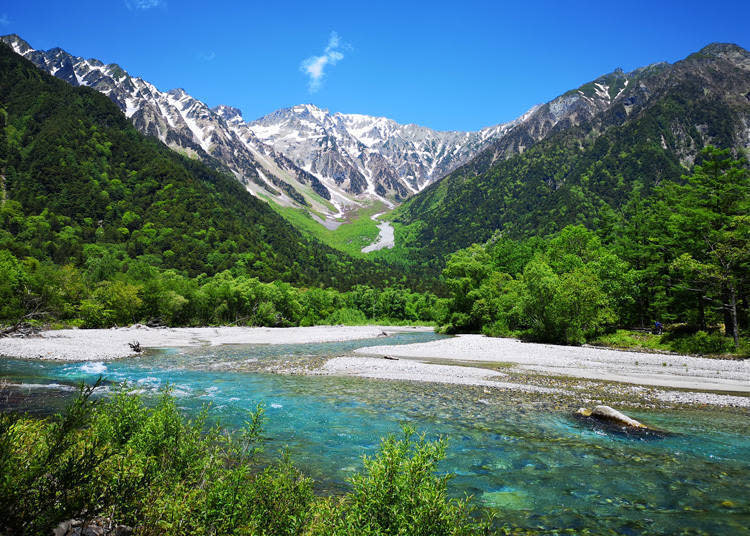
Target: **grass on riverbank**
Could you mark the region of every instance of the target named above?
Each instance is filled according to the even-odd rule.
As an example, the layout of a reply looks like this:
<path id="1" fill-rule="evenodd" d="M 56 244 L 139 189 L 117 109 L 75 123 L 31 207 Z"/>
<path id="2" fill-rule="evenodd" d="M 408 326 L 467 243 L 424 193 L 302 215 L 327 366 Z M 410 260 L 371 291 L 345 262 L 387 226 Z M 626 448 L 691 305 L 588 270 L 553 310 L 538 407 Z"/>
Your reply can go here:
<path id="1" fill-rule="evenodd" d="M 263 409 L 250 414 L 246 429 L 232 435 L 216 426 L 207 430 L 208 409 L 193 421 L 180 415 L 175 399 L 166 391 L 155 406 L 147 406 L 143 397 L 122 389 L 106 400 L 93 401 L 94 387 L 81 387 L 81 393 L 62 415 L 44 421 L 0 412 L 0 534 L 50 534 L 59 523 L 74 519 L 111 528 L 111 534 L 210 535 L 370 535 L 455 536 L 487 534 L 488 524 L 476 521 L 469 501 L 448 498 L 446 489 L 449 476 L 436 476 L 437 463 L 446 455 L 444 441 L 429 442 L 406 427 L 401 437 L 387 436 L 374 456 L 364 458 L 364 469 L 350 479 L 351 491 L 340 497 L 315 497 L 311 481 L 284 456 L 270 464 L 261 461 Z"/>
<path id="2" fill-rule="evenodd" d="M 742 338 L 739 350 L 735 350 L 731 339 L 716 331 L 709 332 L 699 331 L 692 333 L 684 333 L 678 327 L 671 331 L 667 331 L 660 335 L 642 331 L 619 329 L 614 332 L 602 335 L 592 341 L 592 345 L 619 349 L 648 352 L 668 352 L 689 355 L 700 355 L 706 357 L 733 358 L 745 358 L 750 357 L 750 344 L 747 337 Z"/>

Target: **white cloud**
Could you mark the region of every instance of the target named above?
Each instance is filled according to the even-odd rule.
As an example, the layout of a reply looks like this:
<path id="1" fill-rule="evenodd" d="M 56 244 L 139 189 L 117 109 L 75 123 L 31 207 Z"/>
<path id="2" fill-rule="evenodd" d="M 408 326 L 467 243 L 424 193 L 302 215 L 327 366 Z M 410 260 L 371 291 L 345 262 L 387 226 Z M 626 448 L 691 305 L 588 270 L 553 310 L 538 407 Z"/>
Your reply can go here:
<path id="1" fill-rule="evenodd" d="M 302 61 L 299 69 L 309 77 L 308 86 L 309 91 L 313 93 L 319 90 L 325 76 L 325 71 L 327 66 L 333 66 L 345 57 L 341 50 L 349 47 L 342 45 L 339 35 L 334 30 L 329 37 L 328 43 L 322 55 L 318 56 L 311 56 Z"/>
<path id="2" fill-rule="evenodd" d="M 199 52 L 197 55 L 197 59 L 202 62 L 208 62 L 213 61 L 216 57 L 216 53 L 213 51 L 210 51 L 206 52 Z"/>
<path id="3" fill-rule="evenodd" d="M 125 0 L 125 3 L 128 9 L 132 11 L 139 10 L 146 10 L 166 5 L 165 0 Z"/>
<path id="4" fill-rule="evenodd" d="M 4 14 L 0 15 L 0 26 L 6 26 L 10 24 L 10 21 L 7 15 L 8 14 Z"/>

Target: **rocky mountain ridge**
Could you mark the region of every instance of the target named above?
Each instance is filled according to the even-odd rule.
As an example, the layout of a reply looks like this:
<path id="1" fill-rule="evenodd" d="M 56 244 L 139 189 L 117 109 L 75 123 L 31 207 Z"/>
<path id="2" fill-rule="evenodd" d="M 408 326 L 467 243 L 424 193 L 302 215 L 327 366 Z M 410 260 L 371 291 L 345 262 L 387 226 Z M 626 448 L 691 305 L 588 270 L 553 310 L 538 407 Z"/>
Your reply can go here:
<path id="1" fill-rule="evenodd" d="M 156 137 L 173 149 L 192 157 L 197 157 L 214 166 L 228 169 L 255 195 L 268 197 L 283 205 L 309 207 L 324 213 L 331 213 L 335 209 L 329 202 L 332 194 L 316 177 L 300 169 L 283 156 L 250 134 L 242 139 L 218 113 L 180 89 L 161 91 L 141 78 L 131 76 L 117 64 L 105 64 L 95 59 L 86 59 L 74 56 L 59 48 L 42 51 L 35 50 L 15 34 L 1 37 L 16 53 L 29 59 L 38 67 L 74 86 L 88 86 L 101 92 L 114 101 L 140 132 Z"/>
<path id="2" fill-rule="evenodd" d="M 286 206 L 305 207 L 325 216 L 334 216 L 366 199 L 378 199 L 389 205 L 397 204 L 471 159 L 492 140 L 501 136 L 525 118 L 473 132 L 442 132 L 415 125 L 402 125 L 390 119 L 356 114 L 334 114 L 311 105 L 300 105 L 277 111 L 251 122 L 246 122 L 239 109 L 224 105 L 211 108 L 182 89 L 162 91 L 144 79 L 130 75 L 118 65 L 71 55 L 62 49 L 36 50 L 17 35 L 7 35 L 0 39 L 40 68 L 74 86 L 89 86 L 103 93 L 113 100 L 141 133 L 157 137 L 170 148 L 232 172 L 251 192 Z"/>
<path id="3" fill-rule="evenodd" d="M 466 171 L 476 174 L 483 173 L 495 163 L 520 153 L 547 137 L 585 123 L 590 125 L 592 135 L 597 135 L 610 126 L 621 124 L 628 119 L 637 116 L 652 100 L 680 84 L 703 84 L 705 92 L 712 92 L 719 98 L 741 108 L 750 102 L 750 96 L 743 93 L 743 78 L 750 69 L 750 53 L 735 44 L 713 43 L 684 59 L 674 63 L 660 62 L 645 66 L 626 73 L 619 68 L 532 110 L 525 119 L 500 137 L 495 138 L 466 165 Z M 735 139 L 731 144 L 739 147 L 750 148 L 750 119 L 740 112 L 737 120 L 740 127 L 733 135 Z M 678 150 L 683 165 L 692 165 L 696 150 L 688 140 Z M 725 72 L 727 76 L 715 76 L 716 69 Z M 677 133 L 683 140 L 687 137 L 685 132 Z M 728 83 L 739 86 L 735 92 Z M 732 80 L 739 73 L 739 80 Z"/>
<path id="4" fill-rule="evenodd" d="M 714 43 L 673 64 L 657 63 L 626 73 L 620 69 L 564 94 L 533 111 L 527 119 L 490 144 L 472 160 L 403 203 L 396 211 L 396 220 L 408 227 L 405 246 L 415 258 L 436 258 L 474 243 L 486 241 L 495 231 L 517 236 L 543 235 L 555 232 L 569 224 L 582 224 L 597 229 L 606 221 L 613 221 L 633 196 L 648 197 L 663 181 L 680 180 L 695 163 L 701 149 L 707 145 L 731 149 L 737 156 L 747 155 L 750 148 L 750 52 L 732 44 Z"/>
<path id="5" fill-rule="evenodd" d="M 492 139 L 499 137 L 525 118 L 473 132 L 438 131 L 412 124 L 402 125 L 391 119 L 358 114 L 332 113 L 309 103 L 279 110 L 247 124 L 248 128 L 260 139 L 288 157 L 296 164 L 316 175 L 345 186 L 346 190 L 358 194 L 367 193 L 384 197 L 389 196 L 399 201 L 417 192 L 470 159 Z"/>

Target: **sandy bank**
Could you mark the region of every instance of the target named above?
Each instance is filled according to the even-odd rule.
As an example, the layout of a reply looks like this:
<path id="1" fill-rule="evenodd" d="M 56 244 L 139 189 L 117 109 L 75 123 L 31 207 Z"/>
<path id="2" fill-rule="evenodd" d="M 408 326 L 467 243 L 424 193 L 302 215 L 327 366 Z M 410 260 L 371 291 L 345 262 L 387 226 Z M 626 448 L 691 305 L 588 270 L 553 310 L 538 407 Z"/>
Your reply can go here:
<path id="1" fill-rule="evenodd" d="M 69 329 L 42 332 L 38 337 L 0 339 L 0 356 L 36 359 L 79 361 L 100 361 L 126 357 L 134 354 L 127 343 L 138 340 L 143 348 L 158 348 L 231 344 L 295 344 L 329 342 L 375 338 L 383 333 L 431 331 L 431 328 L 416 327 L 362 326 L 326 326 L 279 328 L 220 327 L 212 328 L 153 328 L 133 326 L 119 329 Z"/>
<path id="2" fill-rule="evenodd" d="M 457 337 L 424 343 L 396 346 L 377 346 L 358 349 L 356 353 L 362 355 L 391 356 L 429 361 L 449 360 L 455 362 L 500 363 L 509 364 L 512 371 L 607 381 L 681 389 L 750 393 L 750 360 L 727 360 L 682 356 L 640 353 L 585 347 L 575 347 L 525 343 L 512 339 L 491 338 L 478 335 L 462 335 Z"/>

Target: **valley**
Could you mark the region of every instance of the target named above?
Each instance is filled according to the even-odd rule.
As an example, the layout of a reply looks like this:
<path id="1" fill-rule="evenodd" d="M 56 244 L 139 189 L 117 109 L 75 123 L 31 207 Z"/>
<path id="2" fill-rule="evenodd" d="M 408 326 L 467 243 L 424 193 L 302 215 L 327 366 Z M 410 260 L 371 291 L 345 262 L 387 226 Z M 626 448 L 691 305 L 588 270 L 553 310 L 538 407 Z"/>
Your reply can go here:
<path id="1" fill-rule="evenodd" d="M 148 72 L 131 52 L 155 37 L 129 38 L 119 54 L 145 72 L 54 48 L 42 51 L 12 32 L 0 40 L 0 534 L 108 535 L 159 534 L 377 535 L 748 534 L 750 367 L 750 52 L 738 44 L 713 42 L 665 62 L 619 49 L 605 58 L 632 66 L 597 76 L 566 57 L 576 81 L 566 88 L 540 71 L 516 92 L 547 96 L 502 122 L 493 102 L 464 130 L 440 130 L 366 113 L 347 113 L 360 94 L 333 91 L 333 72 L 346 74 L 359 53 L 374 110 L 394 92 L 413 109 L 448 90 L 460 96 L 433 113 L 466 109 L 491 85 L 446 73 L 428 85 L 424 59 L 436 50 L 447 57 L 475 32 L 460 31 L 448 47 L 423 38 L 409 66 L 388 80 L 368 73 L 400 60 L 401 53 L 359 50 L 332 31 L 325 48 L 291 67 L 308 82 L 305 102 L 268 69 L 290 64 L 282 52 L 255 41 L 221 49 L 235 61 L 208 50 L 244 32 L 217 31 L 186 5 L 182 11 L 156 0 L 118 6 L 143 21 L 160 10 L 159 32 L 171 33 L 180 17 L 193 16 L 212 39 L 196 39 L 193 66 Z M 492 100 L 505 100 L 523 55 L 512 47 L 472 50 L 495 55 L 474 70 L 494 80 Z M 204 88 L 221 86 L 225 95 L 273 98 L 274 105 L 252 119 Z M 647 425 L 644 429 L 592 417 L 584 409 L 611 405 Z M 284 44 L 306 38 L 292 9 L 269 26 L 285 28 Z M 126 20 L 110 6 L 106 29 Z M 250 71 L 258 78 L 238 90 L 232 85 Z M 419 28 L 380 43 L 386 50 Z M 224 77 L 197 81 L 192 69 Z M 445 67 L 471 63 L 473 55 L 463 55 Z M 419 98 L 405 97 L 418 80 Z M 71 51 L 85 48 L 70 36 Z"/>

